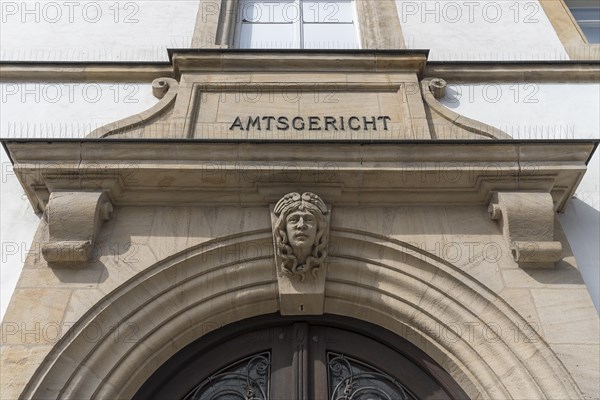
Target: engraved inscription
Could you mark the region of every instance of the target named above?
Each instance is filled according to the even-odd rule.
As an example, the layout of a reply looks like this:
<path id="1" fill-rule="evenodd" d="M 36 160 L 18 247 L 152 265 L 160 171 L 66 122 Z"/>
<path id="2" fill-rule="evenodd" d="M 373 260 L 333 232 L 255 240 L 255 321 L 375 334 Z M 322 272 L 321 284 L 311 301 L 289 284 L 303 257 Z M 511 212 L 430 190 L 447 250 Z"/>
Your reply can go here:
<path id="1" fill-rule="evenodd" d="M 260 131 L 264 130 L 269 131 L 275 130 L 280 131 L 286 131 L 291 130 L 302 131 L 306 130 L 311 131 L 343 131 L 347 129 L 354 131 L 382 130 L 387 132 L 389 129 L 388 123 L 392 120 L 390 116 L 349 116 L 341 116 L 337 117 L 333 116 L 311 116 L 305 117 L 297 116 L 292 118 L 284 116 L 253 116 L 243 117 L 237 116 L 229 128 L 230 131 L 238 130 L 241 131 L 247 131 L 253 129 Z"/>

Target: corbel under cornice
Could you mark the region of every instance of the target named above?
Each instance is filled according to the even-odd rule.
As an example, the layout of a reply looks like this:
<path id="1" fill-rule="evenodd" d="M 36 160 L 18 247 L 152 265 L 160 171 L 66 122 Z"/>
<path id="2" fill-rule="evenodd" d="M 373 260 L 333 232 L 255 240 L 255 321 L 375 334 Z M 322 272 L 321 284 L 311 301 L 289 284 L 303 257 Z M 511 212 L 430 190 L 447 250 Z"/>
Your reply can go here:
<path id="1" fill-rule="evenodd" d="M 542 192 L 500 192 L 494 194 L 488 208 L 491 219 L 498 220 L 515 262 L 522 268 L 554 268 L 556 262 L 562 258 L 562 243 L 554 239 L 555 223 L 555 216 L 552 196 L 548 193 Z"/>

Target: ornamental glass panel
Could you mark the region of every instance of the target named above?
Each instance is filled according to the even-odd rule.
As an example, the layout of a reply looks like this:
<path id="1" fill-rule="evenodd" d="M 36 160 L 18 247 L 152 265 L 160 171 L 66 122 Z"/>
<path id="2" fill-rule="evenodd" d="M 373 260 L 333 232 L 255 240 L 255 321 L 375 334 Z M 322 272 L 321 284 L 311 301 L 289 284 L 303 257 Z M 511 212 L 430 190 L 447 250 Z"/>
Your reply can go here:
<path id="1" fill-rule="evenodd" d="M 327 352 L 328 372 L 328 385 L 329 389 L 328 398 L 331 400 L 417 400 L 415 396 L 401 383 L 392 377 L 374 368 L 369 366 L 365 363 L 351 358 L 345 355 L 332 352 Z"/>
<path id="2" fill-rule="evenodd" d="M 218 372 L 206 379 L 192 390 L 183 400 L 269 400 L 270 372 L 270 352 L 265 352 L 244 359 Z"/>

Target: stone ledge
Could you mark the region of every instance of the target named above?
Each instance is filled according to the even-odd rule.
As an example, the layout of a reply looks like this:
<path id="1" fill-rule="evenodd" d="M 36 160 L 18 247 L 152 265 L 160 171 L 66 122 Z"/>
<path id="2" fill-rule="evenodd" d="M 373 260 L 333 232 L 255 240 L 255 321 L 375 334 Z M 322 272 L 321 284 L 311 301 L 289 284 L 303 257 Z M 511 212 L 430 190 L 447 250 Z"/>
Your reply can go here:
<path id="1" fill-rule="evenodd" d="M 169 49 L 169 56 L 172 61 L 174 70 L 177 77 L 184 73 L 212 72 L 217 71 L 228 72 L 251 71 L 259 70 L 263 72 L 284 71 L 315 72 L 357 72 L 361 73 L 378 72 L 411 72 L 422 76 L 427 60 L 429 50 L 266 50 L 198 49 Z"/>
<path id="2" fill-rule="evenodd" d="M 97 83 L 108 82 L 135 82 L 148 83 L 155 79 L 165 77 L 172 77 L 173 73 L 172 66 L 168 63 L 79 63 L 15 62 L 6 61 L 0 63 L 0 82 L 93 82 Z"/>
<path id="3" fill-rule="evenodd" d="M 506 62 L 427 62 L 423 72 L 424 76 L 444 79 L 451 83 L 486 82 L 506 83 L 528 82 L 550 83 L 561 82 L 583 82 L 597 83 L 600 79 L 600 63 L 596 61 L 568 61 L 560 62 L 550 61 Z M 77 63 L 15 62 L 5 61 L 0 63 L 0 82 L 139 82 L 150 83 L 155 79 L 165 77 L 174 78 L 173 66 L 169 63 L 149 63 L 145 64 L 121 62 L 115 63 Z"/>
<path id="4" fill-rule="evenodd" d="M 452 83 L 473 83 L 477 82 L 512 83 L 524 82 L 529 83 L 535 82 L 542 83 L 558 83 L 562 82 L 569 83 L 597 83 L 600 79 L 600 63 L 596 61 L 548 61 L 528 62 L 428 62 L 424 73 L 426 77 L 433 77 L 440 78 Z"/>
<path id="5" fill-rule="evenodd" d="M 238 206 L 268 204 L 286 193 L 306 188 L 324 193 L 337 205 L 422 205 L 467 204 L 488 205 L 494 192 L 526 191 L 551 193 L 555 211 L 563 212 L 586 170 L 586 165 L 598 142 L 594 140 L 560 141 L 421 141 L 345 143 L 341 142 L 214 142 L 194 140 L 105 140 L 56 140 L 5 140 L 4 144 L 14 164 L 14 169 L 36 211 L 44 210 L 50 193 L 57 191 L 105 190 L 114 205 L 186 205 L 213 204 L 218 197 L 220 204 Z"/>

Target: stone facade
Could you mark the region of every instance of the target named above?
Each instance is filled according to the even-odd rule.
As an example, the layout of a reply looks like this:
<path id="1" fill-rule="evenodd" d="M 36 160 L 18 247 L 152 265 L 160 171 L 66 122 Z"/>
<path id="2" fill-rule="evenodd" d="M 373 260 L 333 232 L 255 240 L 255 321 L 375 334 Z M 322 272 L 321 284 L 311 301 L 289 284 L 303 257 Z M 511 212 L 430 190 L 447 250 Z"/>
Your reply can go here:
<path id="1" fill-rule="evenodd" d="M 556 265 L 522 265 L 511 250 L 520 221 L 543 218 L 560 204 L 560 194 L 576 184 L 594 145 L 580 142 L 553 144 L 484 143 L 358 144 L 210 144 L 202 142 L 112 142 L 7 143 L 23 180 L 32 191 L 41 184 L 66 188 L 70 163 L 80 164 L 77 185 L 95 185 L 110 196 L 115 209 L 94 240 L 91 256 L 84 266 L 61 265 L 34 253 L 30 255 L 4 322 L 20 321 L 6 331 L 7 340 L 3 348 L 5 365 L 13 365 L 10 383 L 3 386 L 5 398 L 17 397 L 25 387 L 23 397 L 114 398 L 129 398 L 153 371 L 178 350 L 208 331 L 235 321 L 280 310 L 281 287 L 275 262 L 269 206 L 291 191 L 316 190 L 332 206 L 330 234 L 322 313 L 355 317 L 383 326 L 415 343 L 446 368 L 472 398 L 594 398 L 594 370 L 581 359 L 590 359 L 598 348 L 598 318 L 559 224 L 551 217 L 544 233 L 529 232 L 528 243 L 556 242 L 561 254 Z M 217 158 L 226 164 L 243 163 L 237 173 L 264 171 L 263 178 L 237 180 L 229 172 L 226 179 L 217 179 L 221 171 L 205 169 Z M 423 181 L 420 166 L 439 162 L 453 155 L 436 173 L 465 175 L 464 187 L 449 181 L 445 193 L 431 170 Z M 552 154 L 563 160 L 539 175 L 523 174 L 517 163 L 552 159 Z M 60 225 L 93 226 L 99 217 L 74 210 Z M 39 227 L 35 243 L 52 243 L 52 218 Z M 327 162 L 340 166 L 316 182 L 313 165 Z M 56 173 L 33 176 L 37 164 L 56 165 Z M 298 180 L 285 180 L 290 159 L 297 164 Z M 120 169 L 119 154 L 138 167 L 135 171 Z M 527 208 L 515 207 L 520 188 L 525 190 Z M 75 205 L 90 191 L 70 192 Z M 60 261 L 80 255 L 66 247 Z M 85 171 L 80 161 L 94 165 L 95 174 Z M 30 298 L 38 297 L 43 305 L 31 309 Z M 508 217 L 504 232 L 496 214 Z M 490 159 L 500 167 L 489 177 Z M 61 160 L 49 161 L 48 154 L 61 154 Z M 544 198 L 537 209 L 533 196 Z M 537 252 L 525 254 L 536 262 Z M 43 207 L 52 208 L 52 196 Z M 107 153 L 112 160 L 101 163 Z M 169 167 L 177 155 L 177 166 Z"/>
<path id="2" fill-rule="evenodd" d="M 444 65 L 427 66 L 427 51 L 391 50 L 285 52 L 228 50 L 232 39 L 227 14 L 214 13 L 196 28 L 195 42 L 216 39 L 207 49 L 171 51 L 172 69 L 152 83 L 158 103 L 147 111 L 101 127 L 82 140 L 4 140 L 15 171 L 34 209 L 44 214 L 2 325 L 2 398 L 130 399 L 153 372 L 186 345 L 225 325 L 265 314 L 346 316 L 376 324 L 415 344 L 443 367 L 472 399 L 591 399 L 600 398 L 598 358 L 600 343 L 599 319 L 555 212 L 564 212 L 599 141 L 595 140 L 533 141 L 512 140 L 504 131 L 458 114 L 438 103 L 446 88 Z M 319 262 L 308 267 L 298 242 L 278 247 L 278 222 L 291 202 L 307 203 L 327 240 L 312 239 L 308 248 Z M 382 48 L 391 34 L 402 37 L 392 1 L 362 0 L 363 47 Z M 597 73 L 597 67 L 574 66 L 570 74 L 580 80 Z M 288 269 L 283 259 L 285 250 L 305 261 Z M 499 65 L 489 73 L 510 74 Z M 235 2 L 222 0 L 224 10 Z"/>

